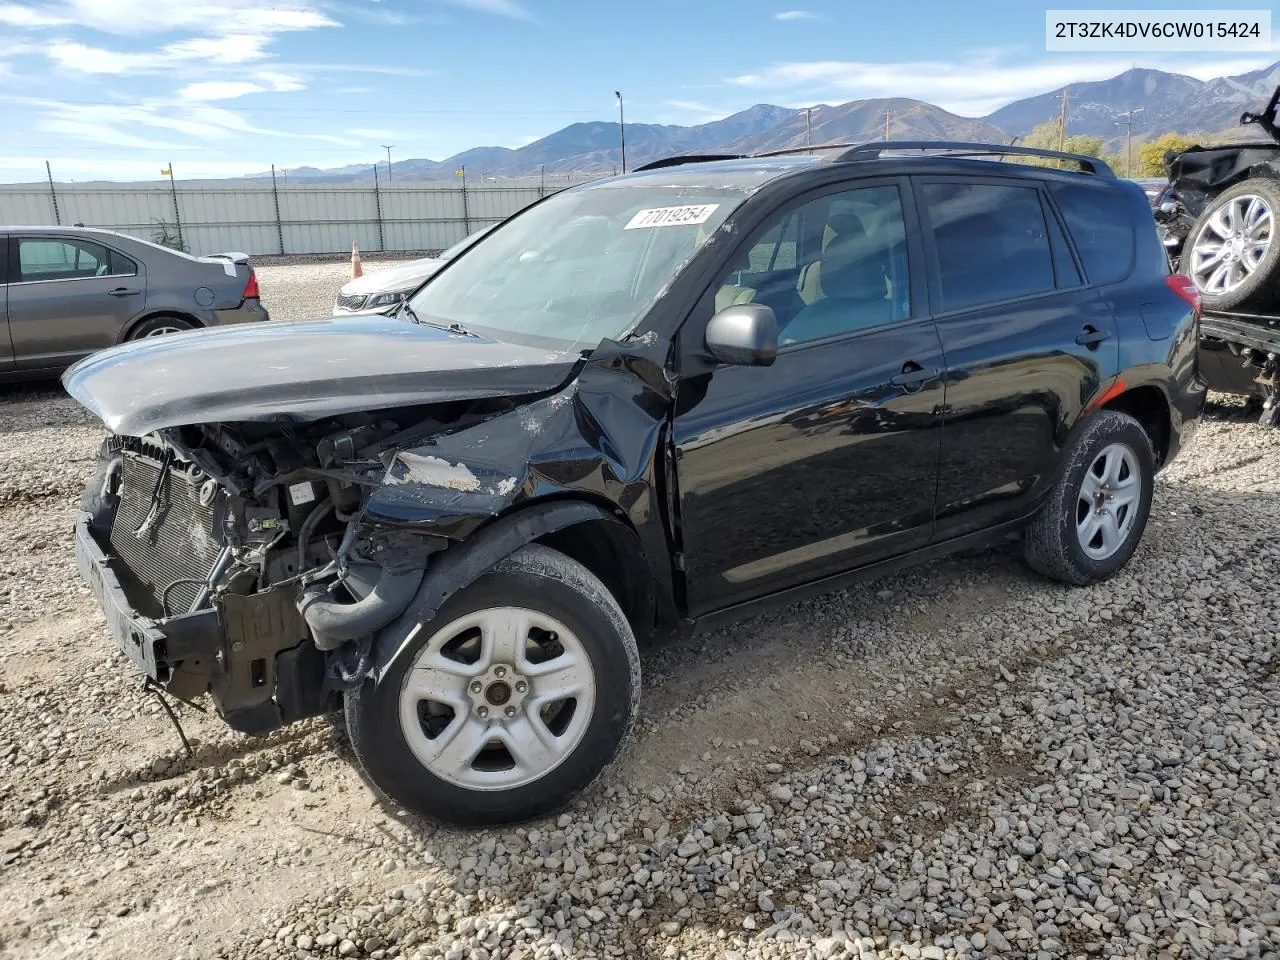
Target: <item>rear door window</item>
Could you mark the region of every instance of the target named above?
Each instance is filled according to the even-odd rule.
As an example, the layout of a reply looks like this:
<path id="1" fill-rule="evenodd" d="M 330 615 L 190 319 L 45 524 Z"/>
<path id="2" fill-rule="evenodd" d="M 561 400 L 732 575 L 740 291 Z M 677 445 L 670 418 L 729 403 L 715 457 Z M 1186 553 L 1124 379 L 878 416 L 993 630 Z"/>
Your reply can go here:
<path id="1" fill-rule="evenodd" d="M 925 181 L 920 191 L 933 238 L 942 312 L 1053 291 L 1056 287 L 1053 257 L 1039 192 L 1037 188 L 976 181 Z"/>
<path id="2" fill-rule="evenodd" d="M 1103 284 L 1122 280 L 1132 270 L 1135 248 L 1135 233 L 1128 199 L 1116 188 L 1092 183 L 1070 184 L 1055 183 L 1050 186 L 1050 192 L 1061 209 L 1090 283 Z"/>
<path id="3" fill-rule="evenodd" d="M 128 264 L 130 274 L 136 272 L 132 262 L 100 244 L 82 240 L 43 238 L 18 238 L 18 258 L 19 280 L 26 282 L 46 280 L 64 280 L 113 275 L 113 259 Z"/>

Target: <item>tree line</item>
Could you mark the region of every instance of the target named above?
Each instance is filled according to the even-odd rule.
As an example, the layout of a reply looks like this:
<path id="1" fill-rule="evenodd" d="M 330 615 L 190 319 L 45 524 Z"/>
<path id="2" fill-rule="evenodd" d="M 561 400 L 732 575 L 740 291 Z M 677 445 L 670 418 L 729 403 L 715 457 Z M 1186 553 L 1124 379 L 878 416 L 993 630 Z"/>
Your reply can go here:
<path id="1" fill-rule="evenodd" d="M 1119 175 L 1137 178 L 1162 178 L 1166 175 L 1164 165 L 1164 154 L 1171 149 L 1179 152 L 1195 145 L 1210 145 L 1220 138 L 1209 134 L 1168 132 L 1149 140 L 1134 139 L 1131 165 L 1123 147 L 1118 151 L 1109 151 L 1103 138 L 1089 135 L 1069 135 L 1064 138 L 1060 147 L 1057 121 L 1048 121 L 1037 126 L 1026 136 L 1017 141 L 1022 145 L 1044 149 L 1059 150 L 1096 157 L 1108 163 Z M 1026 161 L 1038 165 L 1052 165 L 1055 161 L 1032 158 Z"/>

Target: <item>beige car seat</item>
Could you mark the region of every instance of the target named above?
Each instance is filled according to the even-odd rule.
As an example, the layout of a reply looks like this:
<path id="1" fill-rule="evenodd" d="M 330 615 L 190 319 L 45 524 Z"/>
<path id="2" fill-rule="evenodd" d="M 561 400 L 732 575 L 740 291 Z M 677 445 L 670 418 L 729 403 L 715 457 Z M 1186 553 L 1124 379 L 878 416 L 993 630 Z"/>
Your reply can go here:
<path id="1" fill-rule="evenodd" d="M 832 241 L 839 237 L 847 239 L 851 236 L 865 235 L 866 229 L 858 216 L 852 213 L 836 214 L 824 227 L 822 246 L 824 256 Z M 821 258 L 804 266 L 799 277 L 799 295 L 807 306 L 825 297 L 821 282 Z"/>

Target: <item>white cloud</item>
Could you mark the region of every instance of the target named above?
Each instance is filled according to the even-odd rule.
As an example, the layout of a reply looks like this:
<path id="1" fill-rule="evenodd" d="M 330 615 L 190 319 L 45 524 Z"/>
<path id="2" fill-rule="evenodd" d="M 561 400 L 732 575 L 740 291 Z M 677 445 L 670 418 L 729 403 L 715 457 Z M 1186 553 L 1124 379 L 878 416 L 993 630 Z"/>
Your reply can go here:
<path id="1" fill-rule="evenodd" d="M 263 92 L 267 89 L 255 83 L 236 81 L 211 81 L 187 85 L 179 90 L 178 96 L 184 100 L 201 101 L 211 101 L 232 99 L 255 93 Z"/>
<path id="2" fill-rule="evenodd" d="M 529 20 L 533 19 L 531 14 L 522 6 L 513 0 L 443 0 L 443 2 L 456 6 L 479 12 L 498 15 L 516 19 Z"/>
<path id="3" fill-rule="evenodd" d="M 657 122 L 666 123 L 673 122 L 677 123 L 698 125 L 722 119 L 731 111 L 719 109 L 696 101 L 674 99 L 664 101 L 665 105 L 673 108 L 680 113 L 674 116 L 658 117 Z"/>
<path id="4" fill-rule="evenodd" d="M 73 140 L 137 146 L 143 139 L 147 130 L 161 130 L 179 134 L 198 142 L 185 147 L 205 149 L 212 144 L 241 141 L 246 135 L 323 142 L 355 147 L 359 141 L 333 134 L 295 132 L 287 130 L 256 127 L 235 111 L 198 100 L 156 100 L 140 104 L 72 103 L 21 97 L 0 97 L 0 101 L 39 108 L 41 114 L 35 124 L 37 130 L 61 134 Z M 132 131 L 114 136 L 103 131 Z"/>
<path id="5" fill-rule="evenodd" d="M 41 118 L 36 128 L 47 133 L 57 134 L 73 140 L 91 142 L 95 144 L 137 149 L 175 151 L 191 149 L 189 145 L 173 142 L 162 142 L 129 133 L 114 124 L 97 120 L 91 117 L 55 116 Z"/>
<path id="6" fill-rule="evenodd" d="M 805 10 L 787 10 L 773 14 L 773 19 L 777 21 L 787 22 L 825 19 L 813 12 Z"/>
<path id="7" fill-rule="evenodd" d="M 265 59 L 268 38 L 235 35 L 213 38 L 195 38 L 171 43 L 152 52 L 142 53 L 123 52 L 71 42 L 56 41 L 47 45 L 47 54 L 62 70 L 84 74 L 113 75 L 166 72 L 184 65 L 198 66 L 202 68 L 245 64 Z"/>
<path id="8" fill-rule="evenodd" d="M 253 79 L 258 82 L 268 84 L 273 92 L 294 92 L 306 89 L 306 84 L 301 78 L 288 74 L 265 70 L 253 72 Z"/>
<path id="9" fill-rule="evenodd" d="M 728 78 L 731 84 L 789 102 L 904 97 L 922 99 L 964 116 L 983 116 L 1021 97 L 1038 95 L 1068 84 L 1107 79 L 1135 66 L 1133 58 L 1066 56 L 1008 65 L 997 56 L 962 56 L 953 61 L 924 61 L 891 63 L 864 61 L 819 61 L 776 63 L 755 72 Z M 1183 57 L 1148 58 L 1138 65 L 1177 72 L 1204 79 L 1246 72 L 1269 64 L 1271 57 L 1264 55 L 1200 62 Z"/>
<path id="10" fill-rule="evenodd" d="M 299 63 L 295 64 L 281 64 L 282 68 L 299 70 L 317 74 L 330 73 L 364 73 L 400 77 L 419 78 L 433 76 L 437 73 L 428 69 L 377 64 L 323 63 Z"/>
<path id="11" fill-rule="evenodd" d="M 695 101 L 683 100 L 666 100 L 664 104 L 682 110 L 699 113 L 715 113 L 715 110 L 711 107 Z"/>
<path id="12" fill-rule="evenodd" d="M 153 3 L 148 0 L 33 0 L 25 4 L 0 3 L 0 23 L 29 28 L 78 27 L 116 35 L 134 35 L 180 31 L 214 34 L 266 34 L 337 26 L 336 21 L 303 0 L 267 5 L 255 0 L 196 0 L 192 2 Z"/>

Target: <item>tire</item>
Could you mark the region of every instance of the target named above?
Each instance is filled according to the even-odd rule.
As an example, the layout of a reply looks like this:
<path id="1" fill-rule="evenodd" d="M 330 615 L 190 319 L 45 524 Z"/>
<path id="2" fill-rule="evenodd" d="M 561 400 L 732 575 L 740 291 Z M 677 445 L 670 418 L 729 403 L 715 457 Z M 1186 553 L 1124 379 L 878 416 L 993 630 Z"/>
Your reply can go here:
<path id="1" fill-rule="evenodd" d="M 1092 417 L 1066 453 L 1063 468 L 1042 508 L 1024 533 L 1024 554 L 1029 565 L 1043 576 L 1080 587 L 1100 582 L 1117 573 L 1129 560 L 1140 541 L 1148 519 L 1154 487 L 1155 457 L 1149 436 L 1136 419 L 1116 411 L 1103 410 Z M 1087 508 L 1089 488 L 1101 483 L 1100 496 L 1110 498 L 1101 512 Z M 1108 469 L 1114 461 L 1106 458 L 1114 452 L 1121 460 L 1114 477 Z M 1115 520 L 1114 535 L 1108 533 L 1113 529 L 1106 516 Z M 1099 463 L 1107 476 L 1099 478 Z"/>
<path id="2" fill-rule="evenodd" d="M 197 325 L 191 321 L 178 316 L 166 315 L 158 315 L 146 319 L 137 324 L 130 333 L 127 339 L 133 341 L 155 336 L 159 336 L 196 329 Z"/>
<path id="3" fill-rule="evenodd" d="M 1266 179 L 1250 179 L 1229 188 L 1207 206 L 1192 228 L 1183 249 L 1179 271 L 1192 278 L 1200 292 L 1205 310 L 1267 309 L 1280 298 L 1280 237 L 1276 234 L 1280 223 L 1280 183 Z"/>
<path id="4" fill-rule="evenodd" d="M 563 807 L 610 764 L 631 732 L 639 701 L 640 667 L 635 637 L 616 599 L 589 570 L 557 551 L 531 543 L 449 598 L 430 622 L 407 632 L 407 646 L 377 683 L 371 680 L 346 696 L 345 715 L 349 739 L 367 779 L 390 800 L 415 814 L 466 827 L 534 819 Z M 479 636 L 522 638 L 515 656 L 485 656 L 497 644 Z M 551 687 L 576 693 L 565 700 L 544 699 Z"/>

